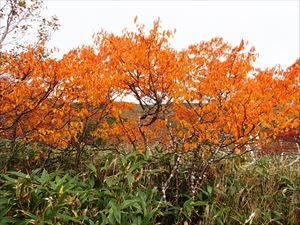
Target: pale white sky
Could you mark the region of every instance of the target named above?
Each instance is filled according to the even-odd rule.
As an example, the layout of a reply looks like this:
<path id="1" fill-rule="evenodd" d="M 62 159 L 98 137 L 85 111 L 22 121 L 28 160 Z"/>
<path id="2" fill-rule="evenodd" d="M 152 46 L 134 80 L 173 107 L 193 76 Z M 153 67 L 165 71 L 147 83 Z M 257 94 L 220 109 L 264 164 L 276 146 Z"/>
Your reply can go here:
<path id="1" fill-rule="evenodd" d="M 59 19 L 61 26 L 60 30 L 55 33 L 49 45 L 51 47 L 58 47 L 61 55 L 69 50 L 84 44 L 92 43 L 92 35 L 102 29 L 118 34 L 126 27 L 130 30 L 135 29 L 133 21 L 135 16 L 138 16 L 140 22 L 144 23 L 147 29 L 151 27 L 154 19 L 160 16 L 163 29 L 171 29 L 176 28 L 177 32 L 174 38 L 171 42 L 173 47 L 179 49 L 184 48 L 191 44 L 197 43 L 203 40 L 208 40 L 216 36 L 222 37 L 231 44 L 238 44 L 241 39 L 249 41 L 249 45 L 254 46 L 259 54 L 256 65 L 261 67 L 272 66 L 280 64 L 284 67 L 291 65 L 296 59 L 300 57 L 300 1 L 191 1 L 88 1 L 71 1 L 45 0 L 45 4 L 48 8 L 47 15 L 56 15 Z"/>

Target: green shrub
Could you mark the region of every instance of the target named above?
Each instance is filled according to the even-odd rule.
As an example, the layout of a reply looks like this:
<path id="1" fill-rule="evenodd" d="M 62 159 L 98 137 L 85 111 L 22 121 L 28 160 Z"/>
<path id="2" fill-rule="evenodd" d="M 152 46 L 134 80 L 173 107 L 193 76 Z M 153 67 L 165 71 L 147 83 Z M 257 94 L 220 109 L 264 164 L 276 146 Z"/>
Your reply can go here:
<path id="1" fill-rule="evenodd" d="M 141 154 L 135 153 L 131 153 L 127 155 L 114 158 L 109 156 L 105 166 L 100 169 L 101 172 L 106 174 L 103 181 L 96 180 L 99 178 L 96 167 L 88 164 L 89 172 L 76 175 L 75 172 L 70 171 L 66 172 L 60 171 L 49 173 L 45 170 L 41 171 L 35 170 L 32 174 L 28 175 L 20 172 L 8 172 L 0 176 L 1 187 L 0 194 L 0 224 L 106 224 L 154 224 L 155 216 L 159 213 L 160 203 L 157 189 L 143 186 L 143 182 L 147 176 L 155 175 L 158 170 L 142 170 L 147 162 Z M 114 171 L 113 166 L 118 166 L 118 170 Z"/>
<path id="2" fill-rule="evenodd" d="M 254 163 L 250 163 L 246 160 L 241 164 L 237 164 L 235 159 L 226 160 L 210 167 L 210 174 L 195 197 L 191 197 L 189 193 L 189 169 L 191 165 L 189 161 L 189 154 L 184 155 L 184 161 L 180 164 L 176 173 L 172 172 L 175 160 L 175 154 L 164 153 L 162 148 L 147 149 L 143 155 L 137 152 L 122 154 L 108 151 L 102 152 L 93 159 L 94 164 L 87 162 L 86 167 L 79 172 L 65 168 L 54 170 L 34 170 L 30 173 L 11 171 L 0 174 L 0 224 L 122 224 L 213 224 L 297 224 L 300 219 L 300 171 L 296 164 L 288 166 L 289 162 L 280 158 L 267 156 L 258 160 Z M 162 185 L 170 178 L 165 200 L 162 194 Z"/>

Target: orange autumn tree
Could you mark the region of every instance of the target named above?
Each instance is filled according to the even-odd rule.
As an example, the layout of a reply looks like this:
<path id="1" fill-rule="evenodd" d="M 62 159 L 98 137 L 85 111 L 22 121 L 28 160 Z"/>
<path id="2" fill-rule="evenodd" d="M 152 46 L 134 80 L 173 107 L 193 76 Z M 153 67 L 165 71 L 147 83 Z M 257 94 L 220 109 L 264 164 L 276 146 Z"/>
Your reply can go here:
<path id="1" fill-rule="evenodd" d="M 103 70 L 103 60 L 101 55 L 96 53 L 94 49 L 85 45 L 83 47 L 72 50 L 63 56 L 60 62 L 60 70 L 63 75 L 63 77 L 56 89 L 54 94 L 47 100 L 50 104 L 55 102 L 51 110 L 51 116 L 44 121 L 44 125 L 39 130 L 39 135 L 36 139 L 48 145 L 51 144 L 53 147 L 62 149 L 64 151 L 68 149 L 76 151 L 75 166 L 79 167 L 81 155 L 87 145 L 99 148 L 102 142 L 107 139 L 107 130 L 113 128 L 113 120 L 120 114 L 121 104 L 115 104 L 116 93 L 112 80 L 107 71 Z"/>
<path id="2" fill-rule="evenodd" d="M 232 46 L 219 38 L 189 46 L 186 50 L 176 51 L 169 46 L 170 31 L 160 31 L 159 20 L 154 22 L 153 28 L 146 35 L 142 25 L 138 25 L 138 32 L 132 32 L 124 31 L 123 35 L 117 36 L 103 32 L 96 39 L 99 51 L 107 52 L 108 56 L 106 62 L 108 69 L 118 81 L 122 94 L 132 94 L 140 106 L 140 114 L 125 123 L 120 119 L 124 132 L 134 147 L 137 142 L 143 142 L 145 148 L 156 141 L 155 134 L 158 130 L 164 132 L 162 144 L 178 151 L 196 151 L 195 160 L 204 162 L 197 183 L 192 184 L 195 192 L 200 185 L 211 163 L 240 152 L 242 147 L 250 143 L 261 141 L 270 136 L 270 132 L 274 135 L 290 126 L 291 119 L 286 112 L 288 107 L 292 115 L 295 115 L 295 103 L 289 104 L 286 98 L 280 98 L 280 92 L 284 91 L 284 95 L 293 96 L 292 92 L 296 93 L 299 87 L 294 82 L 297 72 L 284 71 L 280 73 L 295 77 L 289 81 L 285 79 L 276 79 L 277 71 L 273 69 L 262 71 L 254 68 L 253 63 L 257 57 L 254 48 L 247 49 L 243 40 L 238 46 Z M 293 82 L 292 88 L 283 88 L 283 84 L 290 86 L 287 82 Z M 278 124 L 276 128 L 268 126 L 274 122 Z M 295 118 L 293 123 L 295 127 L 297 123 Z M 264 94 L 266 87 L 268 92 Z"/>
<path id="3" fill-rule="evenodd" d="M 184 134 L 186 140 L 191 140 L 191 148 L 197 148 L 197 145 L 204 145 L 205 142 L 210 146 L 217 146 L 221 143 L 226 145 L 244 143 L 251 132 L 257 132 L 257 128 L 253 122 L 255 115 L 249 116 L 254 111 L 250 107 L 252 87 L 248 83 L 250 79 L 247 75 L 254 70 L 252 64 L 255 59 L 254 47 L 248 51 L 244 51 L 244 42 L 242 41 L 239 46 L 233 47 L 219 38 L 215 38 L 210 41 L 191 46 L 186 50 L 187 56 L 186 62 L 190 68 L 183 81 L 181 91 L 182 92 L 180 104 L 176 104 L 176 111 L 175 115 L 176 119 L 185 131 Z M 186 145 L 185 150 L 190 147 Z"/>
<path id="4" fill-rule="evenodd" d="M 55 89 L 59 82 L 61 75 L 59 68 L 58 63 L 55 59 L 51 59 L 48 54 L 43 45 L 34 48 L 28 47 L 27 50 L 19 53 L 5 52 L 1 53 L 0 90 L 0 102 L 1 106 L 0 113 L 0 136 L 12 140 L 12 148 L 15 149 L 16 141 L 18 139 L 25 139 L 34 136 L 42 125 L 45 118 L 49 116 L 49 112 L 47 103 L 47 99 L 54 93 Z"/>
<path id="5" fill-rule="evenodd" d="M 117 96 L 113 81 L 108 71 L 105 70 L 102 65 L 105 59 L 103 59 L 101 53 L 97 54 L 93 48 L 87 47 L 83 47 L 70 52 L 64 56 L 63 61 L 68 61 L 65 74 L 69 74 L 70 82 L 64 84 L 63 89 L 67 91 L 64 95 L 68 114 L 67 117 L 70 118 L 69 129 L 74 134 L 71 141 L 75 145 L 77 154 L 76 155 L 75 163 L 78 167 L 80 160 L 80 155 L 86 145 L 97 146 L 97 142 L 108 139 L 107 130 L 112 128 L 113 124 L 113 120 L 119 116 L 121 104 L 116 104 L 115 99 Z"/>
<path id="6" fill-rule="evenodd" d="M 274 110 L 271 111 L 261 116 L 262 125 L 265 129 L 261 136 L 265 138 L 272 137 L 269 142 L 274 142 L 269 148 L 267 143 L 261 143 L 262 147 L 265 150 L 257 154 L 280 154 L 284 152 L 288 153 L 289 149 L 282 148 L 281 146 L 274 146 L 276 138 L 280 144 L 283 141 L 291 141 L 298 150 L 299 142 L 298 137 L 300 133 L 300 93 L 300 58 L 296 62 L 285 70 L 282 69 L 278 66 L 264 71 L 260 71 L 260 75 L 258 77 L 256 85 L 260 85 L 260 89 L 256 94 L 265 98 L 261 104 L 275 104 Z"/>
<path id="7" fill-rule="evenodd" d="M 119 117 L 120 130 L 130 135 L 125 135 L 134 148 L 145 148 L 154 141 L 155 137 L 154 133 L 152 132 L 155 127 L 163 125 L 167 115 L 171 113 L 171 106 L 177 93 L 179 79 L 184 73 L 180 63 L 180 58 L 176 50 L 170 47 L 169 40 L 173 35 L 171 30 L 161 31 L 160 26 L 160 21 L 156 20 L 148 34 L 145 33 L 144 26 L 136 23 L 138 31 L 132 32 L 124 30 L 122 35 L 118 36 L 104 32 L 99 33 L 95 40 L 96 47 L 101 54 L 106 54 L 105 64 L 106 70 L 112 75 L 116 85 L 115 87 L 120 97 L 133 96 L 136 102 L 139 106 L 137 118 L 125 121 L 123 117 Z"/>
<path id="8" fill-rule="evenodd" d="M 13 148 L 15 150 L 17 140 L 32 142 L 44 143 L 52 149 L 59 148 L 63 149 L 75 144 L 77 151 L 76 164 L 79 163 L 80 154 L 83 149 L 85 144 L 94 144 L 96 140 L 103 136 L 105 129 L 109 128 L 108 122 L 109 117 L 116 116 L 120 110 L 113 106 L 114 99 L 116 95 L 109 78 L 106 79 L 106 73 L 101 71 L 101 58 L 95 54 L 92 49 L 83 47 L 69 52 L 61 60 L 51 59 L 46 49 L 42 45 L 36 48 L 28 47 L 28 50 L 17 53 L 6 52 L 1 55 L 1 85 L 0 94 L 1 98 L 0 123 L 0 134 L 2 138 L 11 140 Z"/>
<path id="9" fill-rule="evenodd" d="M 263 71 L 255 69 L 252 64 L 256 58 L 253 48 L 246 52 L 243 40 L 239 46 L 233 47 L 218 37 L 208 42 L 203 42 L 198 45 L 191 45 L 187 51 L 187 62 L 191 69 L 182 82 L 183 93 L 181 96 L 182 102 L 175 107 L 176 112 L 174 116 L 177 123 L 172 129 L 173 135 L 180 139 L 186 151 L 194 150 L 194 166 L 201 157 L 202 171 L 198 172 L 192 170 L 194 180 L 191 181 L 192 194 L 196 193 L 206 175 L 211 163 L 229 157 L 233 153 L 239 153 L 242 147 L 251 143 L 264 141 L 268 138 L 291 128 L 299 127 L 299 85 L 297 81 L 299 74 L 298 62 L 286 71 L 271 69 Z"/>

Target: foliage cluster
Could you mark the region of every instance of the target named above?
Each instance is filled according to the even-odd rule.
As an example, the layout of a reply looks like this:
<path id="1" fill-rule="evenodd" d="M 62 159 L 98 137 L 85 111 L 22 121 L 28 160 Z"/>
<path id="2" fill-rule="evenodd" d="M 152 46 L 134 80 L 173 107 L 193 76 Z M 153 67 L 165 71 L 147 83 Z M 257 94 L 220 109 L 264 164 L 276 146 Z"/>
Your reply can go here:
<path id="1" fill-rule="evenodd" d="M 299 135 L 299 83 L 300 59 L 285 70 L 277 66 L 263 70 L 253 67 L 256 56 L 254 47 L 249 49 L 243 39 L 238 46 L 232 46 L 221 38 L 216 38 L 191 45 L 179 52 L 170 46 L 170 39 L 175 32 L 160 29 L 160 21 L 156 20 L 147 34 L 142 24 L 136 22 L 137 32 L 124 30 L 121 35 L 110 34 L 103 31 L 95 35 L 95 45 L 79 47 L 68 52 L 60 59 L 52 58 L 50 52 L 42 43 L 36 46 L 29 46 L 26 50 L 18 52 L 10 51 L 1 51 L 0 84 L 0 138 L 9 140 L 13 156 L 18 142 L 36 144 L 46 146 L 48 156 L 57 151 L 76 150 L 75 167 L 79 167 L 82 154 L 88 146 L 111 148 L 118 150 L 133 148 L 142 152 L 147 148 L 159 144 L 167 151 L 180 153 L 195 150 L 195 161 L 198 156 L 208 161 L 194 185 L 195 193 L 199 188 L 208 167 L 215 160 L 218 153 L 222 151 L 223 157 L 247 151 L 269 139 L 291 130 Z M 129 96 L 133 96 L 139 107 L 131 103 L 123 101 Z"/>

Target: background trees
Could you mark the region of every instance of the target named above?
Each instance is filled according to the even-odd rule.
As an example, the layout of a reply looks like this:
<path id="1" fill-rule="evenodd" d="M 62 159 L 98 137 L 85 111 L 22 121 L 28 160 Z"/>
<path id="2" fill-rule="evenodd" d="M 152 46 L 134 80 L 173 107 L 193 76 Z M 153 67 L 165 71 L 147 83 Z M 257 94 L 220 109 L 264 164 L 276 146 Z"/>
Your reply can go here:
<path id="1" fill-rule="evenodd" d="M 10 49 L 18 47 L 24 47 L 29 44 L 36 45 L 42 41 L 48 40 L 52 33 L 59 28 L 58 19 L 54 16 L 51 18 L 47 18 L 42 16 L 43 2 L 42 0 L 2 0 L 0 6 L 0 19 L 1 23 L 0 28 L 0 50 L 5 47 L 6 49 Z"/>

